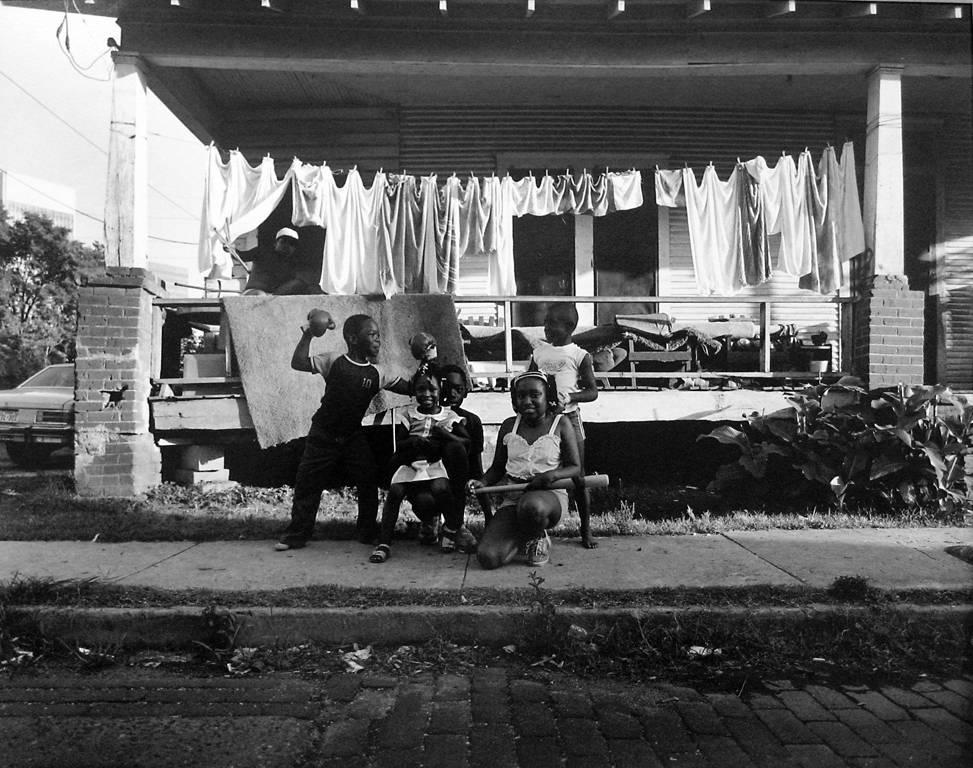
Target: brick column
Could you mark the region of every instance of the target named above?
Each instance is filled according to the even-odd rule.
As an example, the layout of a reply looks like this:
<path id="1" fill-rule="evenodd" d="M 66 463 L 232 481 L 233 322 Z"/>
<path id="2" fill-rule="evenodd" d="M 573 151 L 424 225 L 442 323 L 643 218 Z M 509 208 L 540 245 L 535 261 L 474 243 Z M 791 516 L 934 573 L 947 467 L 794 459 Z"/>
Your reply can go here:
<path id="1" fill-rule="evenodd" d="M 924 293 L 910 290 L 905 276 L 877 275 L 869 278 L 853 308 L 854 339 L 853 344 L 852 372 L 867 381 L 869 387 L 876 388 L 896 385 L 900 383 L 914 385 L 923 383 L 924 370 L 923 357 Z"/>
<path id="2" fill-rule="evenodd" d="M 140 268 L 110 267 L 104 274 L 91 278 L 80 288 L 75 390 L 75 477 L 78 494 L 88 496 L 132 496 L 159 484 L 161 480 L 161 454 L 150 433 L 148 397 L 153 366 L 157 364 L 153 357 L 153 323 L 156 312 L 151 300 L 164 293 L 151 274 Z"/>

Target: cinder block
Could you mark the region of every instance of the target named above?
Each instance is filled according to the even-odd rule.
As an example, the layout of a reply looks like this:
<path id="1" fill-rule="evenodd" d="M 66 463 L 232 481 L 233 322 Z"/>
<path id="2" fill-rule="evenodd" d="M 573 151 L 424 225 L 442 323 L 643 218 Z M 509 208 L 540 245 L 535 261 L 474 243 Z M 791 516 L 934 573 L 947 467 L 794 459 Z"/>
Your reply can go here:
<path id="1" fill-rule="evenodd" d="M 229 470 L 206 471 L 202 472 L 185 469 L 178 469 L 174 471 L 174 480 L 181 484 L 190 485 L 194 485 L 198 483 L 221 482 L 227 482 L 229 479 Z"/>
<path id="2" fill-rule="evenodd" d="M 212 472 L 224 469 L 224 462 L 225 452 L 222 446 L 214 445 L 189 445 L 182 448 L 180 459 L 180 468 L 196 472 Z"/>

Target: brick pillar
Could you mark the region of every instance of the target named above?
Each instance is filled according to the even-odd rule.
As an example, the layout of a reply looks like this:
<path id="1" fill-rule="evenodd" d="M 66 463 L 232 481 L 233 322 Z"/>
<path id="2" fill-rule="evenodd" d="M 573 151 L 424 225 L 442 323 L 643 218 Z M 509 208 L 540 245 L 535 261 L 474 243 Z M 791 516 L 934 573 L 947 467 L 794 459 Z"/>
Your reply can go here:
<path id="1" fill-rule="evenodd" d="M 895 275 L 876 275 L 869 278 L 853 310 L 854 337 L 853 342 L 852 373 L 866 380 L 870 388 L 892 386 L 902 383 L 910 385 L 922 384 L 924 373 L 923 344 L 924 312 L 924 293 L 910 290 L 906 277 Z"/>
<path id="2" fill-rule="evenodd" d="M 161 480 L 161 454 L 149 430 L 149 387 L 154 364 L 153 343 L 154 297 L 165 294 L 151 274 L 140 268 L 110 267 L 105 273 L 91 278 L 80 288 L 75 390 L 75 477 L 78 494 L 88 496 L 132 496 L 159 484 Z"/>

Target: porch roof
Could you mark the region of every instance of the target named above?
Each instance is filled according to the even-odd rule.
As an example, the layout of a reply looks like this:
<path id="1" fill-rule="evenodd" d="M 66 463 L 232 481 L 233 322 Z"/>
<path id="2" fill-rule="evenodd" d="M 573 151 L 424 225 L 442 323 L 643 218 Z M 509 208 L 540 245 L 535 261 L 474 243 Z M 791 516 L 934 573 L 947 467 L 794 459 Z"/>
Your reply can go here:
<path id="1" fill-rule="evenodd" d="M 154 91 L 201 138 L 259 153 L 259 141 L 251 144 L 248 125 L 268 119 L 341 119 L 343 108 L 353 122 L 358 109 L 378 110 L 429 105 L 631 106 L 778 109 L 864 114 L 866 98 L 864 76 L 878 63 L 903 66 L 905 113 L 921 115 L 970 110 L 971 63 L 969 4 L 956 6 L 921 2 L 800 1 L 793 4 L 731 0 L 692 3 L 685 0 L 625 0 L 622 14 L 603 0 L 539 0 L 528 17 L 526 0 L 447 0 L 444 14 L 435 0 L 359 0 L 357 13 L 349 0 L 272 0 L 267 10 L 256 0 L 182 0 L 178 8 L 166 0 L 97 0 L 84 10 L 118 15 L 123 52 L 141 57 Z M 949 18 L 955 6 L 968 18 Z"/>

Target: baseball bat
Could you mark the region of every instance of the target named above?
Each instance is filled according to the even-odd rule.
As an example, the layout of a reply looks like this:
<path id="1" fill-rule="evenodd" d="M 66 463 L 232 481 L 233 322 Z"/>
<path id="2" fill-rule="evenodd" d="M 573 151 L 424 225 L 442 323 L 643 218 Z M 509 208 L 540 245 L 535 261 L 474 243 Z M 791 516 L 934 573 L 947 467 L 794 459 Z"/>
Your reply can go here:
<path id="1" fill-rule="evenodd" d="M 525 490 L 529 487 L 527 483 L 522 483 L 518 484 L 512 484 L 479 487 L 472 490 L 476 494 L 513 492 Z M 603 474 L 595 474 L 586 476 L 582 478 L 584 486 L 588 488 L 607 487 L 609 483 L 609 479 L 607 475 Z M 574 479 L 562 479 L 553 482 L 546 490 L 553 489 L 570 489 L 574 487 Z"/>

